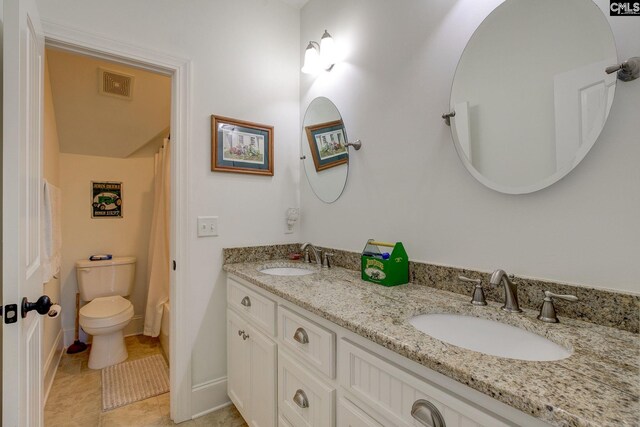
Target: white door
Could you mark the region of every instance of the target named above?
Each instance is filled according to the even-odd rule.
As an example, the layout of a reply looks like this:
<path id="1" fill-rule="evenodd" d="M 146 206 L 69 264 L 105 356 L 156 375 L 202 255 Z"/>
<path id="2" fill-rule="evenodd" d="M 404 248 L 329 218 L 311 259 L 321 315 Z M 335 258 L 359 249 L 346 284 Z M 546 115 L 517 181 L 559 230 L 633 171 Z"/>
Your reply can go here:
<path id="1" fill-rule="evenodd" d="M 576 68 L 554 76 L 554 99 L 556 132 L 556 171 L 572 167 L 582 159 L 594 144 L 604 126 L 613 102 L 617 77 L 617 73 L 606 74 L 604 70 L 610 64 L 616 64 L 618 59 L 614 57 L 603 61 Z"/>
<path id="2" fill-rule="evenodd" d="M 3 7 L 3 89 L 2 228 L 2 304 L 4 308 L 2 328 L 3 373 L 2 378 L 2 426 L 42 426 L 42 403 L 43 399 L 41 365 L 41 318 L 37 313 L 31 312 L 23 319 L 21 315 L 21 299 L 26 296 L 30 301 L 36 301 L 42 291 L 42 281 L 40 265 L 40 232 L 42 105 L 44 39 L 34 0 L 5 0 Z M 5 323 L 14 314 L 15 323 Z M 17 309 L 7 306 L 11 304 L 17 304 Z"/>

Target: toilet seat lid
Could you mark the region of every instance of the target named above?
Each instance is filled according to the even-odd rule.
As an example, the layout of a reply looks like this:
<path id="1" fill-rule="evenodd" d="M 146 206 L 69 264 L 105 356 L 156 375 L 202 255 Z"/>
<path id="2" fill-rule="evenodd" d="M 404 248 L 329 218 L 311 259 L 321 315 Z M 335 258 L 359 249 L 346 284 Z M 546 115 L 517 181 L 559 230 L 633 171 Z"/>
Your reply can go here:
<path id="1" fill-rule="evenodd" d="M 132 305 L 130 301 L 120 296 L 111 296 L 107 297 L 99 297 L 94 299 L 80 309 L 80 315 L 87 319 L 101 319 L 116 316 L 128 310 Z"/>

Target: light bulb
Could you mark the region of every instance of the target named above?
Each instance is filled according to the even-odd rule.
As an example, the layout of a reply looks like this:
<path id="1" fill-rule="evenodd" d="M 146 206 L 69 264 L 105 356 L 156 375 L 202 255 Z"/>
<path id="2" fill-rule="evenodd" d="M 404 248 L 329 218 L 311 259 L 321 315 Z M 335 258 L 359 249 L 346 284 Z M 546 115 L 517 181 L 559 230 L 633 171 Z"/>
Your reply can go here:
<path id="1" fill-rule="evenodd" d="M 331 69 L 335 63 L 335 48 L 334 41 L 330 34 L 325 30 L 320 43 L 320 58 L 322 67 L 327 71 Z"/>
<path id="2" fill-rule="evenodd" d="M 320 71 L 321 67 L 321 62 L 320 55 L 316 47 L 310 42 L 307 47 L 305 52 L 304 63 L 301 72 L 308 74 L 316 74 Z"/>

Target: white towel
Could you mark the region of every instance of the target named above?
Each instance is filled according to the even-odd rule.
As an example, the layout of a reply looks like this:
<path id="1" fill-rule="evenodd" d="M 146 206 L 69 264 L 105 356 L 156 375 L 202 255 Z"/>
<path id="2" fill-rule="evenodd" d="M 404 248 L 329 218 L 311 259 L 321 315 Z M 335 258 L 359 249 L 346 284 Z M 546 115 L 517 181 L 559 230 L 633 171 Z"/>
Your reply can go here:
<path id="1" fill-rule="evenodd" d="M 43 283 L 47 283 L 60 271 L 61 259 L 61 193 L 60 189 L 44 180 L 43 208 L 44 212 L 43 225 L 43 250 L 42 259 Z"/>

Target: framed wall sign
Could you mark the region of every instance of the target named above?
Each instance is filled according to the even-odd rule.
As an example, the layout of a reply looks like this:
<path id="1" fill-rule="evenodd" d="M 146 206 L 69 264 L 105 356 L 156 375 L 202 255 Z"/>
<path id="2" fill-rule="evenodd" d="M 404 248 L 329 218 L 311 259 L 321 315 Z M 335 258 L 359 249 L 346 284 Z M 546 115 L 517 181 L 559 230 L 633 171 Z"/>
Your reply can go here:
<path id="1" fill-rule="evenodd" d="M 92 218 L 123 218 L 123 212 L 122 187 L 122 182 L 91 182 L 91 202 L 92 206 L 91 210 L 92 214 Z"/>
<path id="2" fill-rule="evenodd" d="M 273 176 L 274 172 L 273 151 L 273 126 L 259 124 L 212 115 L 211 119 L 212 127 L 212 158 L 211 171 L 242 173 Z"/>
<path id="3" fill-rule="evenodd" d="M 316 171 L 320 171 L 347 163 L 347 158 L 348 154 L 346 146 L 345 128 L 342 120 L 321 123 L 305 127 L 310 148 L 313 158 Z"/>

